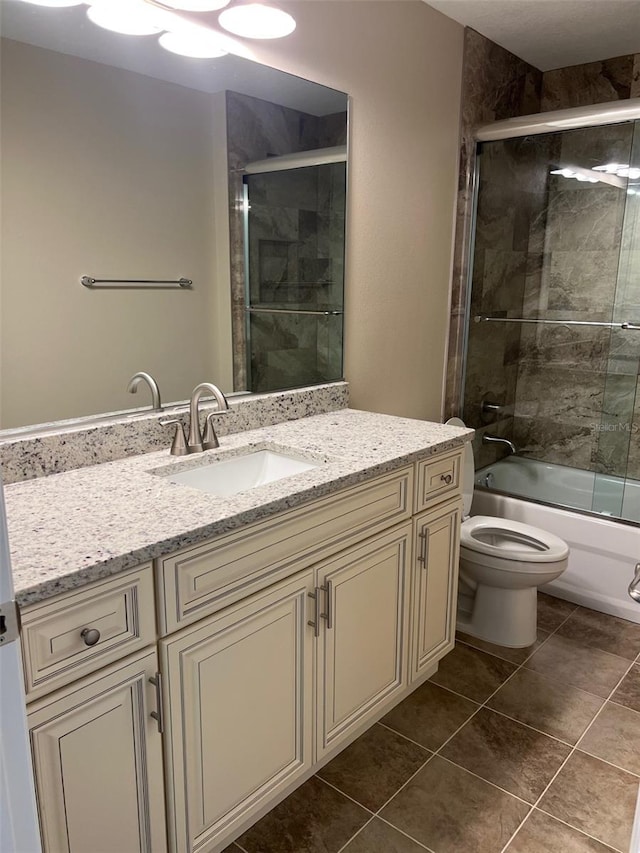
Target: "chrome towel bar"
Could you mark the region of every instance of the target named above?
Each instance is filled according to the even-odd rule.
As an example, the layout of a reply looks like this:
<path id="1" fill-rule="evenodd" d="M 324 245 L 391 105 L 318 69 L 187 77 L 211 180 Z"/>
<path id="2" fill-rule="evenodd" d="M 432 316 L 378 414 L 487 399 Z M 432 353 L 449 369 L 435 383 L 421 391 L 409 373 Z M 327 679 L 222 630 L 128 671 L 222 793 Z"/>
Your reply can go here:
<path id="1" fill-rule="evenodd" d="M 141 280 L 132 279 L 128 280 L 124 279 L 97 279 L 86 275 L 81 277 L 80 281 L 82 285 L 88 288 L 129 288 L 133 289 L 140 288 L 171 288 L 190 289 L 193 283 L 192 280 L 183 277 L 177 280 Z"/>
<path id="2" fill-rule="evenodd" d="M 619 323 L 590 321 L 568 320 L 536 319 L 493 317 L 481 315 L 476 315 L 474 319 L 475 323 L 486 322 L 519 323 L 522 324 L 543 324 L 569 326 L 585 326 L 611 328 L 615 328 L 625 330 L 640 331 L 640 325 L 626 321 Z"/>
<path id="3" fill-rule="evenodd" d="M 326 316 L 339 316 L 343 314 L 343 310 L 316 310 L 294 309 L 268 308 L 246 307 L 246 311 L 249 313 L 287 314 L 307 315 Z"/>

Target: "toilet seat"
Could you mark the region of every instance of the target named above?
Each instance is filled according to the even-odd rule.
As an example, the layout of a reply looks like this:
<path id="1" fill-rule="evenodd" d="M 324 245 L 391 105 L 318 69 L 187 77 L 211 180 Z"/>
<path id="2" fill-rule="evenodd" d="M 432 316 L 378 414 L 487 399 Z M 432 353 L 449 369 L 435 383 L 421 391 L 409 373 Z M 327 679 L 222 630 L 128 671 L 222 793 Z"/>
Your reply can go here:
<path id="1" fill-rule="evenodd" d="M 500 559 L 529 563 L 551 563 L 566 559 L 569 553 L 569 546 L 562 540 L 553 534 L 530 525 L 507 519 L 483 516 L 474 516 L 464 521 L 461 527 L 461 547 L 471 552 L 481 554 Z"/>

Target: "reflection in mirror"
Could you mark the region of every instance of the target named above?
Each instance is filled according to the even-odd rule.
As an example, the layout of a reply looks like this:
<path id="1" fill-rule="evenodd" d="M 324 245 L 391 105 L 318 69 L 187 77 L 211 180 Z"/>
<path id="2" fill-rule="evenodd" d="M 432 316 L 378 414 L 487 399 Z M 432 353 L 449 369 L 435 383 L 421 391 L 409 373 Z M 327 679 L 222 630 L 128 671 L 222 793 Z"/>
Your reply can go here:
<path id="1" fill-rule="evenodd" d="M 142 369 L 156 378 L 164 401 L 184 400 L 199 381 L 212 381 L 227 391 L 268 390 L 342 378 L 342 296 L 344 236 L 344 161 L 285 170 L 280 182 L 275 171 L 247 176 L 244 168 L 255 161 L 344 146 L 346 139 L 346 95 L 237 57 L 208 60 L 185 59 L 162 50 L 155 39 L 120 36 L 88 24 L 83 7 L 52 9 L 12 0 L 2 0 L 2 266 L 0 301 L 0 426 L 4 429 L 137 407 L 152 408 L 151 395 L 143 385 L 135 398 L 127 393 L 129 378 Z M 91 289 L 79 284 L 84 275 L 98 278 L 193 281 L 193 288 Z M 252 309 L 280 309 L 269 315 Z M 323 151 L 309 155 L 322 163 Z"/>

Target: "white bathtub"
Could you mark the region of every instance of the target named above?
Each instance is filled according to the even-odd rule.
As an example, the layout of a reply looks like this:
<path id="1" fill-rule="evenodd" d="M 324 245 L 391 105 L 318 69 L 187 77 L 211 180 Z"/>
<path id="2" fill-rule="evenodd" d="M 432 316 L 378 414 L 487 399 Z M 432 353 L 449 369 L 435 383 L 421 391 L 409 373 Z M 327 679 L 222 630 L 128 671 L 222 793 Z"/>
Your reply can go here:
<path id="1" fill-rule="evenodd" d="M 636 563 L 640 562 L 640 527 L 606 518 L 539 504 L 531 501 L 546 501 L 591 510 L 591 493 L 587 486 L 588 479 L 593 484 L 593 474 L 560 466 L 512 457 L 478 471 L 475 482 L 483 483 L 487 473 L 493 474 L 493 488 L 529 497 L 533 500 L 497 494 L 485 488 L 476 488 L 471 515 L 493 515 L 512 519 L 545 529 L 564 539 L 571 548 L 568 568 L 560 578 L 543 588 L 550 593 L 588 607 L 640 623 L 640 605 L 628 597 L 627 588 L 633 577 Z M 627 518 L 640 519 L 640 482 L 628 484 L 625 493 Z M 607 499 L 605 482 L 602 501 Z M 615 482 L 610 485 L 613 490 L 618 486 Z"/>

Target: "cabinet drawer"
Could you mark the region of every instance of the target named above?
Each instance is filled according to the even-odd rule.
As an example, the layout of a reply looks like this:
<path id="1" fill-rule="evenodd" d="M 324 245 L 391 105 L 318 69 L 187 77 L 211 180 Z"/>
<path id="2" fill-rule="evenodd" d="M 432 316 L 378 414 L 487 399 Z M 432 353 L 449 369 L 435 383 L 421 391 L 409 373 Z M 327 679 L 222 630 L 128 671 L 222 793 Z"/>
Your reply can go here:
<path id="1" fill-rule="evenodd" d="M 451 453 L 426 460 L 418 463 L 417 478 L 416 512 L 437 504 L 440 500 L 454 496 L 459 491 L 461 484 L 461 473 L 462 451 Z"/>
<path id="2" fill-rule="evenodd" d="M 163 635 L 223 608 L 271 583 L 286 577 L 301 560 L 310 565 L 375 533 L 409 518 L 412 514 L 413 466 L 407 467 L 269 519 L 220 536 L 206 544 L 188 549 L 159 561 L 161 583 L 159 615 Z"/>
<path id="3" fill-rule="evenodd" d="M 155 639 L 155 623 L 152 564 L 145 565 L 83 588 L 77 592 L 66 594 L 25 609 L 22 613 L 22 631 L 21 636 L 27 700 L 33 699 L 153 643 Z"/>

